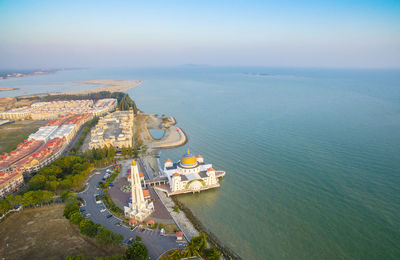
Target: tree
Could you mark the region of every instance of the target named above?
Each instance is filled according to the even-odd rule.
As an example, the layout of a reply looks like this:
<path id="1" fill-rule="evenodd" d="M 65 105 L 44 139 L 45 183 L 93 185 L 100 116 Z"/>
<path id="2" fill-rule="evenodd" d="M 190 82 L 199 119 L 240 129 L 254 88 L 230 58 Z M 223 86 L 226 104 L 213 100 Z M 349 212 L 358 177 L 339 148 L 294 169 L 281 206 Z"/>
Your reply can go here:
<path id="1" fill-rule="evenodd" d="M 6 199 L 11 205 L 16 206 L 21 205 L 22 203 L 22 198 L 24 198 L 20 195 L 12 196 L 14 195 L 8 195 L 6 198 Z"/>
<path id="2" fill-rule="evenodd" d="M 46 183 L 46 177 L 40 174 L 36 174 L 28 183 L 30 189 L 35 190 L 43 189 Z"/>
<path id="3" fill-rule="evenodd" d="M 79 225 L 81 233 L 90 237 L 94 237 L 97 233 L 98 227 L 94 222 L 88 219 L 83 219 L 80 223 Z"/>
<path id="4" fill-rule="evenodd" d="M 1 200 L 0 201 L 0 215 L 3 215 L 4 214 L 13 208 L 9 202 L 7 200 L 3 199 Z"/>
<path id="5" fill-rule="evenodd" d="M 219 260 L 221 256 L 220 252 L 214 247 L 207 249 L 204 250 L 204 253 L 208 260 Z"/>
<path id="6" fill-rule="evenodd" d="M 180 250 L 176 249 L 174 250 L 169 254 L 167 259 L 178 260 L 184 257 L 181 252 Z"/>
<path id="7" fill-rule="evenodd" d="M 80 212 L 79 211 L 75 211 L 71 213 L 69 218 L 72 224 L 79 225 L 80 223 L 83 219 L 83 218 Z"/>
<path id="8" fill-rule="evenodd" d="M 68 219 L 70 219 L 70 216 L 75 212 L 79 212 L 79 205 L 76 203 L 70 203 L 72 204 L 68 204 L 65 206 L 63 216 L 67 218 Z"/>
<path id="9" fill-rule="evenodd" d="M 200 233 L 200 235 L 196 237 L 193 237 L 189 243 L 186 247 L 183 253 L 185 257 L 189 257 L 197 255 L 203 252 L 207 247 L 207 242 L 205 233 Z"/>
<path id="10" fill-rule="evenodd" d="M 116 152 L 114 146 L 110 145 L 108 155 L 109 158 L 112 159 L 115 157 Z"/>
<path id="11" fill-rule="evenodd" d="M 125 146 L 122 146 L 121 151 L 123 157 L 124 155 L 124 158 L 127 154 L 127 150 Z"/>
<path id="12" fill-rule="evenodd" d="M 174 205 L 174 210 L 172 211 L 179 213 L 180 210 L 179 209 L 178 205 Z"/>
<path id="13" fill-rule="evenodd" d="M 98 228 L 98 231 L 96 237 L 96 241 L 101 244 L 106 245 L 120 246 L 122 244 L 123 236 L 119 234 L 116 234 L 112 232 L 106 228 L 102 226 Z"/>
<path id="14" fill-rule="evenodd" d="M 131 158 L 133 154 L 133 152 L 131 145 L 130 147 L 129 145 L 127 152 L 127 153 Z"/>
<path id="15" fill-rule="evenodd" d="M 147 247 L 142 243 L 140 242 L 134 242 L 133 244 L 126 249 L 126 253 L 125 255 L 127 260 L 146 260 L 149 256 Z"/>

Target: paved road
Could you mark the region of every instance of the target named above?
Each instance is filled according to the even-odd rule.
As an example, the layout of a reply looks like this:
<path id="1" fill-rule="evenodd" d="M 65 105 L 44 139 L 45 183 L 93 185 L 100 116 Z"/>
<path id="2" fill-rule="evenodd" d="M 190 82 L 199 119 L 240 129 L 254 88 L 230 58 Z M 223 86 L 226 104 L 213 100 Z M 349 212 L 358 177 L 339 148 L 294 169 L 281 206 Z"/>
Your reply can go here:
<path id="1" fill-rule="evenodd" d="M 88 122 L 85 123 L 81 126 L 79 130 L 75 135 L 73 139 L 68 145 L 66 149 L 64 151 L 62 155 L 64 156 L 68 154 L 70 151 L 75 145 L 75 144 L 79 139 L 82 134 L 84 128 L 87 126 Z"/>
<path id="2" fill-rule="evenodd" d="M 130 227 L 118 224 L 122 221 L 113 215 L 110 219 L 106 216 L 112 214 L 105 207 L 103 203 L 97 205 L 95 197 L 100 191 L 96 189 L 98 184 L 102 179 L 108 168 L 100 170 L 100 174 L 93 174 L 88 181 L 88 188 L 84 191 L 77 194 L 80 197 L 85 200 L 84 212 L 81 214 L 85 215 L 90 212 L 89 218 L 96 223 L 104 226 L 113 232 L 124 236 L 124 243 L 126 243 L 130 237 L 134 237 L 138 235 L 142 238 L 142 242 L 147 246 L 149 253 L 151 259 L 158 259 L 159 256 L 165 252 L 172 249 L 177 248 L 177 245 L 175 236 L 160 236 L 159 231 L 148 230 L 146 229 L 142 232 L 138 229 L 130 230 Z M 100 211 L 105 209 L 105 212 Z"/>

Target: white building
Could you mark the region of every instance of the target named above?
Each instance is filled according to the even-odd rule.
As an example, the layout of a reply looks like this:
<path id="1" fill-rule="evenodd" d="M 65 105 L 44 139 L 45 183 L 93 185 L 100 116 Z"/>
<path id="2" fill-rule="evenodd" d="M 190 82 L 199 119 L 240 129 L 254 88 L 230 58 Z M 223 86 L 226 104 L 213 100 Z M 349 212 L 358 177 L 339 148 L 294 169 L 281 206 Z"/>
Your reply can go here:
<path id="1" fill-rule="evenodd" d="M 124 207 L 125 216 L 138 221 L 142 221 L 150 215 L 154 210 L 154 206 L 152 202 L 146 201 L 144 197 L 139 174 L 138 167 L 133 159 L 131 169 L 131 193 L 132 201 L 129 205 L 129 207 Z"/>
<path id="2" fill-rule="evenodd" d="M 205 164 L 202 156 L 200 154 L 196 157 L 190 153 L 189 149 L 187 153 L 182 156 L 180 162 L 174 163 L 169 159 L 165 162 L 164 167 L 164 173 L 168 179 L 169 183 L 169 189 L 165 190 L 161 189 L 160 190 L 166 191 L 168 196 L 178 194 L 192 192 L 199 192 L 202 190 L 206 190 L 211 188 L 215 188 L 220 186 L 218 178 L 225 175 L 225 171 L 216 171 L 212 168 L 212 164 Z"/>
<path id="3" fill-rule="evenodd" d="M 58 137 L 62 139 L 64 137 L 66 137 L 67 142 L 69 143 L 74 136 L 76 132 L 76 125 L 74 124 L 70 124 L 66 125 L 62 125 L 57 128 L 50 136 L 50 140 L 51 139 Z"/>
<path id="4" fill-rule="evenodd" d="M 38 129 L 38 131 L 30 135 L 29 136 L 28 140 L 32 140 L 32 139 L 46 142 L 51 139 L 50 138 L 50 137 L 53 133 L 59 127 L 57 126 L 43 126 Z"/>

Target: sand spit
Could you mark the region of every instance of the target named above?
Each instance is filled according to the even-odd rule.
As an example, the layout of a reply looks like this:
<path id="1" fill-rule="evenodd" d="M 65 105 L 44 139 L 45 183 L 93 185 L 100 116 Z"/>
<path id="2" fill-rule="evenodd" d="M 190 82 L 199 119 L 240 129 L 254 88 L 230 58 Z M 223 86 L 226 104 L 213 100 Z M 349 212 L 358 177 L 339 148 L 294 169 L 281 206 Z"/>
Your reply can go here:
<path id="1" fill-rule="evenodd" d="M 89 81 L 76 82 L 79 84 L 100 85 L 104 86 L 103 87 L 95 88 L 87 90 L 74 91 L 70 92 L 64 92 L 67 94 L 77 95 L 82 94 L 86 94 L 104 91 L 117 92 L 122 92 L 132 88 L 134 88 L 138 86 L 144 82 L 142 81 L 141 81 L 119 80 L 87 80 Z"/>
<path id="2" fill-rule="evenodd" d="M 17 90 L 20 88 L 0 88 L 0 91 L 8 91 Z"/>
<path id="3" fill-rule="evenodd" d="M 95 93 L 104 91 L 115 92 L 122 92 L 127 90 L 138 86 L 144 82 L 142 81 L 117 80 L 87 80 L 89 81 L 75 82 L 74 84 L 102 85 L 98 87 L 90 89 L 74 91 L 60 92 L 42 93 L 29 95 L 19 96 L 20 98 L 24 98 L 41 97 L 51 95 L 86 95 L 91 93 Z"/>

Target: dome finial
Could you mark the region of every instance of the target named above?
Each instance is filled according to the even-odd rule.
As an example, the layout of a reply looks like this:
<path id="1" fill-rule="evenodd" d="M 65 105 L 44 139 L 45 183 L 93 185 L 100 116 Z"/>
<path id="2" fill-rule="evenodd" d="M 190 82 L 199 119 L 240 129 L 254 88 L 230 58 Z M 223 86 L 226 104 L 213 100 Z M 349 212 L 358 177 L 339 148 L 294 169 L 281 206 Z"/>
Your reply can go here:
<path id="1" fill-rule="evenodd" d="M 190 155 L 190 150 L 188 148 L 187 153 L 187 155 Z"/>

